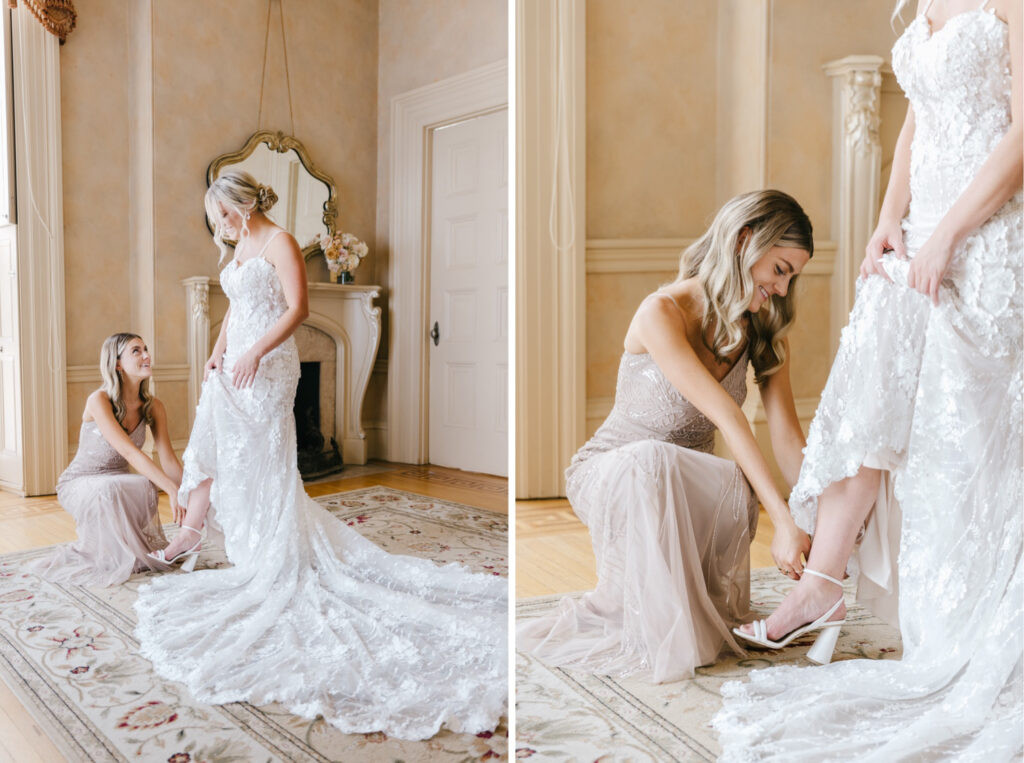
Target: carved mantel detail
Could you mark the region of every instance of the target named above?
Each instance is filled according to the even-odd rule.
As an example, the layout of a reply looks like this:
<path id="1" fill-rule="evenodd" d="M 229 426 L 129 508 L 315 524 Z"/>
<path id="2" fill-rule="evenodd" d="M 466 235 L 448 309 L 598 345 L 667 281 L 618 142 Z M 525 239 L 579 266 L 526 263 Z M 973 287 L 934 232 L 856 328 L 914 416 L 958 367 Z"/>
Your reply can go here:
<path id="1" fill-rule="evenodd" d="M 323 283 L 309 283 L 308 290 L 310 315 L 304 324 L 324 332 L 333 339 L 337 348 L 337 366 L 335 400 L 335 430 L 339 435 L 344 463 L 363 464 L 367 461 L 366 435 L 362 427 L 362 406 L 379 345 L 381 333 L 380 322 L 381 309 L 372 303 L 380 294 L 380 286 L 346 285 Z M 181 281 L 186 291 L 188 326 L 189 399 L 189 424 L 191 428 L 202 384 L 203 370 L 211 348 L 228 307 L 228 300 L 217 281 L 206 277 L 193 277 Z"/>

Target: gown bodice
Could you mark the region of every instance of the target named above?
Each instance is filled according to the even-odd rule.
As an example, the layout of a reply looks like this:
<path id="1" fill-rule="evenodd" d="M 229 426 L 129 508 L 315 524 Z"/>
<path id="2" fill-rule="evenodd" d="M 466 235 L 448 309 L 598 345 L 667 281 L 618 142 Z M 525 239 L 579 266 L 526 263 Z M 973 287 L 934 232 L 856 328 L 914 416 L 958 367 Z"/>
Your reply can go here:
<path id="1" fill-rule="evenodd" d="M 95 421 L 82 422 L 77 450 L 73 460 L 59 478 L 57 488 L 72 478 L 110 473 L 119 473 L 127 471 L 128 465 L 126 460 L 104 437 Z M 141 421 L 128 436 L 136 446 L 141 448 L 145 439 L 146 428 L 145 423 Z"/>
<path id="2" fill-rule="evenodd" d="M 574 458 L 570 469 L 594 455 L 639 440 L 659 440 L 703 452 L 709 452 L 713 449 L 715 426 L 709 419 L 679 392 L 665 376 L 649 354 L 636 354 L 624 352 L 620 362 L 613 409 L 605 421 Z M 722 386 L 740 406 L 746 398 L 746 372 L 748 357 L 746 349 L 721 382 Z"/>
<path id="3" fill-rule="evenodd" d="M 962 193 L 1011 124 L 1011 76 L 1008 26 L 990 9 L 979 8 L 952 16 L 934 33 L 926 14 L 917 15 L 891 49 L 893 70 L 914 111 L 914 138 L 911 151 L 911 214 L 923 217 L 922 223 L 936 223 Z"/>

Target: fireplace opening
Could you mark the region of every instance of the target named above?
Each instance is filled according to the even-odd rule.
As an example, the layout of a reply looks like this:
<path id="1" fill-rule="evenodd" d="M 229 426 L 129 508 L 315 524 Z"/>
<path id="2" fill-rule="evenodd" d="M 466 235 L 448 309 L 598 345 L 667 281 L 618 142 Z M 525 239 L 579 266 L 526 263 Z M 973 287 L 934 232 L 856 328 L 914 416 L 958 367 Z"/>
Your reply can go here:
<path id="1" fill-rule="evenodd" d="M 304 480 L 316 479 L 328 476 L 341 471 L 343 467 L 342 458 L 336 441 L 333 437 L 325 438 L 321 431 L 320 406 L 320 362 L 300 362 L 300 372 L 293 409 L 296 423 L 297 457 L 299 471 Z"/>

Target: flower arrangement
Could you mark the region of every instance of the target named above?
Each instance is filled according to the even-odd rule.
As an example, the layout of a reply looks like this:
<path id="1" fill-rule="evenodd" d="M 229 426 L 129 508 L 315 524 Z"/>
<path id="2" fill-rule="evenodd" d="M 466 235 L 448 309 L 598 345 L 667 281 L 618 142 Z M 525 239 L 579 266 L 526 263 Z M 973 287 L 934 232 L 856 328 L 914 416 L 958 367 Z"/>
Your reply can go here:
<path id="1" fill-rule="evenodd" d="M 352 273 L 359 265 L 361 261 L 368 253 L 368 246 L 351 233 L 337 233 L 332 236 L 325 233 L 319 236 L 318 243 L 325 256 L 332 283 L 337 282 L 341 273 L 341 283 L 348 283 L 352 281 Z"/>

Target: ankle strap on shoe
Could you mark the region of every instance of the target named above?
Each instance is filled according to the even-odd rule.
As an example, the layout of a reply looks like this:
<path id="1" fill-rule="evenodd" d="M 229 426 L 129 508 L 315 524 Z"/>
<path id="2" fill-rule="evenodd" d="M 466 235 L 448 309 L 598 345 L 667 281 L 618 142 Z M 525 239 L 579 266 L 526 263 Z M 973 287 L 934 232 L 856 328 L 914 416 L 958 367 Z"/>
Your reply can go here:
<path id="1" fill-rule="evenodd" d="M 843 585 L 841 581 L 834 578 L 828 575 L 809 568 L 805 567 L 803 571 L 804 574 L 809 574 L 826 580 L 833 583 L 842 588 Z"/>
<path id="2" fill-rule="evenodd" d="M 184 530 L 189 530 L 193 532 L 201 537 L 202 536 L 202 532 L 201 531 L 191 527 L 182 525 L 181 529 Z"/>

